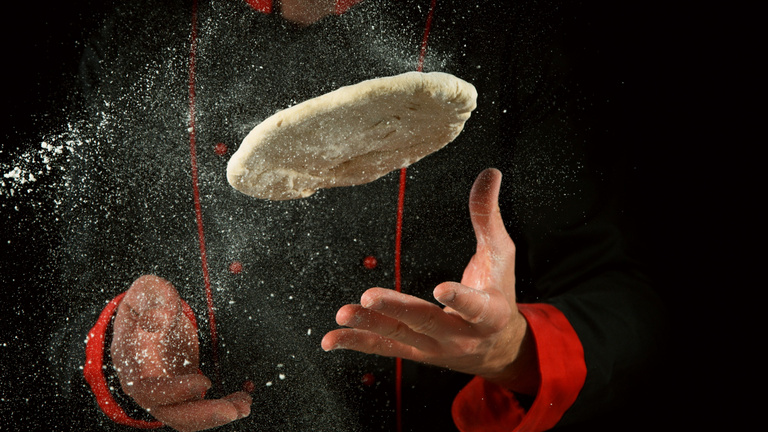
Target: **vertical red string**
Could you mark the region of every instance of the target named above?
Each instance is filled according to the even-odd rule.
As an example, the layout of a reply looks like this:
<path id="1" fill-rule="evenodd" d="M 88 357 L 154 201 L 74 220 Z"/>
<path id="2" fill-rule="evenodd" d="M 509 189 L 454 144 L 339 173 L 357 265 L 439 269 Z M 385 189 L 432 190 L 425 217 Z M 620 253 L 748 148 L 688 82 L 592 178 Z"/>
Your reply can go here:
<path id="1" fill-rule="evenodd" d="M 407 175 L 407 169 L 403 167 L 400 171 L 395 244 L 395 288 L 397 292 L 402 292 L 401 266 L 402 238 L 404 207 L 405 190 Z M 396 378 L 395 386 L 396 398 L 396 424 L 397 432 L 402 432 L 402 358 L 396 358 L 395 370 Z M 417 71 L 422 72 L 427 49 L 428 39 L 432 24 L 436 4 L 436 0 L 432 0 L 429 8 L 417 64 Z"/>
<path id="2" fill-rule="evenodd" d="M 192 22 L 189 67 L 189 133 L 191 168 L 194 207 L 197 225 L 205 294 L 207 305 L 210 326 L 213 360 L 217 384 L 220 388 L 222 382 L 219 362 L 218 343 L 218 337 L 210 279 L 208 265 L 200 196 L 199 190 L 195 124 L 196 114 L 196 77 L 195 73 L 196 69 L 197 36 L 197 20 L 198 16 L 197 1 L 193 0 L 192 9 Z"/>
<path id="3" fill-rule="evenodd" d="M 397 292 L 402 292 L 401 277 L 401 247 L 405 192 L 406 178 L 406 168 L 400 169 L 400 175 L 398 199 L 396 228 L 395 251 L 395 288 Z M 396 410 L 396 426 L 397 432 L 402 432 L 402 358 L 397 357 L 395 360 L 395 378 Z"/>
<path id="4" fill-rule="evenodd" d="M 206 297 L 211 331 L 213 355 L 217 378 L 220 386 L 221 380 L 218 352 L 218 340 L 210 280 L 208 268 L 198 181 L 198 175 L 195 128 L 195 66 L 197 42 L 197 1 L 193 1 L 192 28 L 190 55 L 189 99 L 190 123 L 190 148 L 194 202 L 198 231 L 202 266 Z M 402 292 L 401 263 L 401 253 L 405 190 L 407 169 L 403 167 L 400 171 L 398 198 L 395 249 L 395 288 L 397 292 Z M 398 432 L 402 431 L 402 358 L 396 358 L 396 419 Z M 417 71 L 423 71 L 423 66 L 436 3 L 436 0 L 431 0 L 417 64 Z"/>
<path id="5" fill-rule="evenodd" d="M 428 38 L 432 23 L 434 12 L 436 5 L 436 0 L 431 0 L 430 8 L 429 9 L 425 26 L 425 30 L 422 41 L 420 51 L 419 58 L 417 66 L 417 71 L 422 73 L 423 69 L 423 65 L 426 53 Z"/>

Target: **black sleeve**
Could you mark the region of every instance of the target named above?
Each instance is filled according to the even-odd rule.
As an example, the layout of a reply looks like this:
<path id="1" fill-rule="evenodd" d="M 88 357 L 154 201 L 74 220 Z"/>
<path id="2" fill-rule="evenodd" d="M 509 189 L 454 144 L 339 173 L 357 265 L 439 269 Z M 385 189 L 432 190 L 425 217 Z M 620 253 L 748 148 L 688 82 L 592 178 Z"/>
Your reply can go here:
<path id="1" fill-rule="evenodd" d="M 513 59 L 509 75 L 522 78 L 510 86 L 518 116 L 509 137 L 518 155 L 527 153 L 538 157 L 517 158 L 529 161 L 528 166 L 512 163 L 512 185 L 539 184 L 537 189 L 523 190 L 510 185 L 513 198 L 502 207 L 518 225 L 513 228 L 518 250 L 519 302 L 548 302 L 563 312 L 577 333 L 584 349 L 587 377 L 579 396 L 559 424 L 566 425 L 600 417 L 645 389 L 661 354 L 666 315 L 655 284 L 649 277 L 643 263 L 635 257 L 631 221 L 626 213 L 628 197 L 626 193 L 631 131 L 621 129 L 624 115 L 632 115 L 624 81 L 632 80 L 621 62 L 629 54 L 620 51 L 630 49 L 619 26 L 623 15 L 606 18 L 612 13 L 628 12 L 620 8 L 603 11 L 596 7 L 567 8 L 559 11 L 558 18 L 548 17 L 536 29 L 532 24 L 529 37 L 510 42 Z M 551 32 L 540 31 L 549 25 Z"/>

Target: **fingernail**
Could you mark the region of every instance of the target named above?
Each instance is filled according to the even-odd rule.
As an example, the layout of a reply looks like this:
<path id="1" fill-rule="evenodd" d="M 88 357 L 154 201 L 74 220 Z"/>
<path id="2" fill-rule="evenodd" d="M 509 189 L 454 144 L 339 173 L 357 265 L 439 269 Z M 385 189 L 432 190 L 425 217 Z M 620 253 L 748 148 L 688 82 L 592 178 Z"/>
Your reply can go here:
<path id="1" fill-rule="evenodd" d="M 323 348 L 325 352 L 327 352 L 339 349 L 343 349 L 344 347 L 341 345 L 337 343 L 328 348 Z"/>
<path id="2" fill-rule="evenodd" d="M 441 294 L 440 296 L 435 296 L 436 300 L 443 304 L 449 303 L 453 301 L 455 299 L 456 295 L 456 291 L 455 290 L 451 290 Z"/>
<path id="3" fill-rule="evenodd" d="M 362 299 L 361 300 L 361 306 L 367 309 L 380 309 L 382 306 L 382 302 L 376 299 L 372 299 L 367 297 Z"/>
<path id="4" fill-rule="evenodd" d="M 329 346 L 325 346 L 329 344 L 327 343 L 325 337 L 321 342 L 321 348 L 326 352 L 328 352 L 336 349 L 340 347 L 340 345 L 338 341 Z"/>

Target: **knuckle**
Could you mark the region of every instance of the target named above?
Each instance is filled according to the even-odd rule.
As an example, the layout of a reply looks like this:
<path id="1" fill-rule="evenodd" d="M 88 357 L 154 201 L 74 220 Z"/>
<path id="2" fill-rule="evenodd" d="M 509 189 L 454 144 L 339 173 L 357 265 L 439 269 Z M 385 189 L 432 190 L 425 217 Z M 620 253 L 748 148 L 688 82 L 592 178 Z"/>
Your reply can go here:
<path id="1" fill-rule="evenodd" d="M 472 356 L 476 354 L 481 351 L 481 340 L 474 338 L 469 339 L 465 340 L 458 346 L 458 350 L 462 355 L 467 356 Z"/>
<path id="2" fill-rule="evenodd" d="M 400 340 L 404 338 L 410 329 L 408 326 L 401 322 L 398 322 L 397 324 L 383 335 L 388 338 L 396 340 Z"/>
<path id="3" fill-rule="evenodd" d="M 478 324 L 486 322 L 488 320 L 491 303 L 490 296 L 485 292 L 480 292 L 476 301 L 471 304 L 467 305 L 468 306 L 465 313 L 465 320 L 473 324 Z"/>
<path id="4" fill-rule="evenodd" d="M 436 330 L 437 324 L 434 314 L 426 314 L 420 322 L 410 328 L 417 333 L 426 334 L 432 334 Z"/>
<path id="5" fill-rule="evenodd" d="M 468 321 L 474 324 L 486 324 L 490 321 L 489 318 L 489 307 L 483 307 L 476 312 Z"/>

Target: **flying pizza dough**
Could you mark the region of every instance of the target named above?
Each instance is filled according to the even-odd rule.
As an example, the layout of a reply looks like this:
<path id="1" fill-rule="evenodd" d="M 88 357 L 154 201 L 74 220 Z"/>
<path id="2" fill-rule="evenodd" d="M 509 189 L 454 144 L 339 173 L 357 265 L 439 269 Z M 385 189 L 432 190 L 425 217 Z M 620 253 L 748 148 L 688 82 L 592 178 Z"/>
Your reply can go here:
<path id="1" fill-rule="evenodd" d="M 268 200 L 282 200 L 308 197 L 319 189 L 363 184 L 377 179 L 394 170 L 406 167 L 445 146 L 459 134 L 476 105 L 477 93 L 474 86 L 452 75 L 438 72 L 408 72 L 400 75 L 369 80 L 339 89 L 283 110 L 266 119 L 251 131 L 228 163 L 227 179 L 234 188 L 248 195 Z"/>

